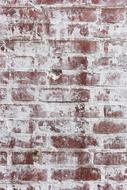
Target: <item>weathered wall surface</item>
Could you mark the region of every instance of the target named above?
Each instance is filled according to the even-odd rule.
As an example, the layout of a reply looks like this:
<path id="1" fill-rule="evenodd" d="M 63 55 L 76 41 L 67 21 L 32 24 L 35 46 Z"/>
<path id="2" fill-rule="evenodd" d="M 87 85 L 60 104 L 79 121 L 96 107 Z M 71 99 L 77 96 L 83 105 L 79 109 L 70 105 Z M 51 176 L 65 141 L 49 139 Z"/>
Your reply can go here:
<path id="1" fill-rule="evenodd" d="M 0 190 L 127 190 L 127 100 L 127 14 L 127 0 L 0 0 Z"/>

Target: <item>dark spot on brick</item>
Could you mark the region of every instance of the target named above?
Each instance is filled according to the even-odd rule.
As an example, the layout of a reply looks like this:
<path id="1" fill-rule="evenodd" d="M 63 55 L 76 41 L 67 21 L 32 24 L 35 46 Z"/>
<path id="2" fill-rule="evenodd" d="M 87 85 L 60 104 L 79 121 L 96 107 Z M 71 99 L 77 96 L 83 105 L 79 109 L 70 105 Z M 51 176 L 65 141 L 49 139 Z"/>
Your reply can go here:
<path id="1" fill-rule="evenodd" d="M 53 73 L 57 76 L 61 75 L 62 74 L 62 70 L 60 69 L 52 69 L 52 73 Z"/>

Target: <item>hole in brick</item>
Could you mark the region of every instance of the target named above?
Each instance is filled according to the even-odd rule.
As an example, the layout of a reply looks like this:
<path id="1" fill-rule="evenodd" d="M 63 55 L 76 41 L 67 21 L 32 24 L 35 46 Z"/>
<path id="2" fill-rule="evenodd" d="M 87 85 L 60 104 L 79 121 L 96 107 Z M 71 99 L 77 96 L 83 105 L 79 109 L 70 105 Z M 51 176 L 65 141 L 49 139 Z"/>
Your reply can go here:
<path id="1" fill-rule="evenodd" d="M 56 75 L 57 76 L 61 75 L 62 74 L 62 70 L 60 69 L 52 69 L 52 73 Z"/>
<path id="2" fill-rule="evenodd" d="M 4 45 L 3 47 L 2 45 L 1 50 L 4 51 L 5 49 Z"/>

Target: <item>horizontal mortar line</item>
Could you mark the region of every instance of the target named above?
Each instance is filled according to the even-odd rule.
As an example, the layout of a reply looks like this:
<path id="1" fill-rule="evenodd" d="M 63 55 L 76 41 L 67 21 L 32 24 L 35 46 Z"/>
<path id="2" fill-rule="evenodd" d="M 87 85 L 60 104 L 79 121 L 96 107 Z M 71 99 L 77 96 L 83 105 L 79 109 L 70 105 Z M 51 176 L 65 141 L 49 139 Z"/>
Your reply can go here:
<path id="1" fill-rule="evenodd" d="M 115 40 L 117 41 L 122 40 L 126 42 L 127 40 L 127 38 L 118 36 L 115 37 L 111 36 L 106 37 L 92 36 L 77 37 L 79 38 L 75 37 L 77 36 L 70 35 L 66 35 L 68 36 L 60 37 L 46 37 L 46 39 L 44 35 L 44 41 L 47 40 L 65 41 L 69 40 L 72 41 L 78 41 L 82 40 L 83 41 L 88 40 L 92 40 L 94 41 L 99 39 L 99 42 L 103 42 L 103 40 Z M 13 38 L 16 36 L 9 35 L 11 36 L 7 37 L 7 39 L 15 41 L 20 41 L 24 42 L 29 41 L 27 42 L 31 41 L 29 42 L 39 41 L 41 43 L 43 42 L 39 40 L 41 40 L 41 37 L 31 39 L 31 36 L 21 36 L 18 38 Z M 1 37 L 0 41 L 1 39 L 2 41 L 6 40 L 6 35 L 3 39 Z M 43 35 L 42 33 L 42 37 L 43 39 Z M 39 36 L 38 33 L 37 36 Z M 56 34 L 57 36 L 57 33 Z M 126 35 L 127 37 L 127 34 Z"/>
<path id="2" fill-rule="evenodd" d="M 67 117 L 61 118 L 57 117 L 59 118 L 55 117 L 56 118 L 51 117 L 47 117 L 43 118 L 45 117 L 35 118 L 31 118 L 30 117 L 21 119 L 23 121 L 31 121 L 29 120 L 34 121 L 52 121 L 52 120 L 56 121 L 57 120 L 64 121 L 68 120 L 66 121 L 70 120 L 68 121 L 73 122 L 75 123 L 79 121 L 75 121 L 76 117 L 70 117 L 72 118 Z M 113 122 L 117 121 L 122 122 L 123 120 L 124 119 L 125 122 L 127 119 L 127 118 L 109 118 L 102 117 L 98 118 L 88 118 L 82 117 L 81 120 L 82 121 L 86 122 L 86 125 L 89 121 L 92 122 L 97 122 L 103 120 L 107 121 L 107 120 L 111 122 Z M 4 118 L 0 117 L 0 121 L 3 121 L 8 122 L 9 120 L 18 121 L 19 121 L 20 118 Z M 94 134 L 101 135 L 101 132 L 100 134 L 96 133 Z M 119 133 L 122 134 L 124 133 Z"/>
<path id="3" fill-rule="evenodd" d="M 9 36 L 9 39 L 8 36 L 6 40 L 6 38 L 0 40 L 2 41 L 2 42 L 7 40 L 17 42 L 27 43 L 31 42 L 32 43 L 36 43 L 44 45 L 49 45 L 47 44 L 51 42 L 50 41 L 57 41 L 59 42 L 60 40 L 61 44 L 63 42 L 67 42 L 70 41 L 68 42 L 82 41 L 80 40 L 84 41 L 93 40 L 91 41 L 96 42 L 96 38 L 93 36 L 92 40 L 91 37 L 85 37 L 81 39 L 82 38 L 74 38 L 76 37 L 72 38 L 64 38 L 60 39 L 62 38 L 51 37 L 47 37 L 46 39 L 45 35 L 43 40 L 43 34 L 42 36 L 42 41 L 40 37 L 40 39 L 22 39 L 22 40 L 18 38 L 13 38 L 12 40 Z M 127 41 L 127 39 L 122 39 L 126 41 Z M 119 40 L 117 37 L 117 41 Z M 5 41 L 5 45 L 6 47 L 6 43 Z M 41 43 L 46 42 L 43 44 Z M 100 39 L 102 39 L 101 37 Z"/>
<path id="4" fill-rule="evenodd" d="M 58 85 L 53 85 L 55 86 L 51 85 L 53 86 L 48 85 L 44 86 L 46 85 L 42 85 L 34 84 L 36 85 L 26 84 L 22 84 L 14 83 L 16 84 L 1 85 L 0 84 L 0 88 L 3 87 L 1 88 L 8 87 L 6 88 L 10 87 L 8 88 L 16 87 L 13 85 L 20 85 L 20 87 L 29 87 L 27 86 L 31 87 L 35 87 L 42 88 L 40 87 L 45 88 L 51 89 L 54 88 L 69 88 L 70 90 L 74 88 L 79 89 L 79 88 L 78 84 L 77 86 L 73 85 L 68 85 L 70 84 L 60 86 Z M 90 88 L 88 87 L 93 88 L 93 87 L 97 88 L 95 87 L 100 88 L 106 88 L 108 91 L 108 88 L 114 88 L 119 89 L 117 88 L 121 89 L 124 88 L 126 91 L 127 87 L 125 86 L 111 86 L 99 85 L 95 86 L 91 85 L 87 86 L 88 85 L 80 85 L 80 88 Z"/>
<path id="5" fill-rule="evenodd" d="M 94 9 L 92 8 L 99 9 L 118 9 L 116 8 L 126 9 L 127 7 L 127 5 L 117 5 L 117 4 L 113 6 L 114 5 L 110 6 L 112 5 L 105 6 L 107 5 L 95 5 L 91 3 L 86 4 L 81 2 L 82 3 L 58 3 L 50 4 L 49 6 L 48 2 L 46 5 L 46 3 L 42 4 L 36 4 L 33 2 L 32 4 L 30 1 L 29 5 L 28 5 L 21 4 L 23 5 L 16 4 L 18 5 L 13 4 L 9 5 L 11 4 L 6 5 L 0 4 L 1 6 L 1 8 L 27 8 L 25 9 L 29 8 L 33 8 L 42 11 L 39 9 L 43 8 L 47 9 L 46 10 L 50 8 L 83 8 Z"/>
<path id="6" fill-rule="evenodd" d="M 89 101 L 38 101 L 36 102 L 37 104 L 44 103 L 50 103 L 48 104 L 53 103 L 67 103 L 71 104 L 76 103 L 85 103 Z M 21 101 L 14 101 L 11 103 L 15 102 L 13 103 L 19 102 Z M 29 103 L 27 101 L 24 102 Z M 34 102 L 33 100 L 32 102 Z M 98 103 L 97 101 L 96 103 Z M 30 102 L 30 101 L 29 100 L 29 102 Z M 124 103 L 124 105 L 125 105 L 125 104 Z"/>
<path id="7" fill-rule="evenodd" d="M 82 103 L 86 104 L 87 107 L 87 103 L 91 103 L 93 107 L 94 104 L 96 106 L 97 104 L 97 108 L 99 106 L 105 106 L 106 103 L 106 106 L 127 106 L 123 100 L 122 103 L 122 104 L 117 103 L 117 101 L 111 101 L 113 102 L 109 101 L 101 101 L 103 102 L 96 101 L 90 100 L 92 101 L 87 100 L 89 101 L 35 101 L 37 100 L 33 101 L 20 101 L 16 100 L 18 101 L 12 101 L 12 104 L 11 103 L 9 104 L 6 102 L 0 103 L 0 105 L 4 105 L 4 104 L 8 105 L 13 105 L 13 104 L 17 105 L 21 104 L 19 105 L 27 105 L 25 104 L 29 105 L 33 104 L 34 105 L 38 104 L 36 105 L 42 105 L 40 104 L 46 103 L 50 104 L 54 103 L 58 104 L 57 103 L 65 104 L 63 103 L 69 104 L 80 103 L 78 104 Z"/>
<path id="8" fill-rule="evenodd" d="M 78 153 L 82 153 L 80 152 L 86 153 L 90 153 L 88 149 L 87 150 L 85 149 L 81 150 L 83 149 L 80 150 L 79 148 L 79 150 L 75 149 L 77 150 L 73 149 L 75 150 L 71 149 L 72 150 L 66 149 L 66 151 L 64 150 L 60 150 L 62 151 L 58 150 L 53 149 L 55 150 L 48 149 L 51 147 L 43 148 L 42 146 L 41 151 L 41 152 L 46 153 L 59 153 L 57 154 L 61 153 L 65 153 L 64 152 L 68 154 L 71 153 L 76 153 L 74 152 Z M 18 148 L 14 147 L 12 150 L 12 148 L 8 149 L 10 148 L 1 149 L 0 147 L 0 152 L 8 152 L 11 150 L 13 151 L 11 153 L 17 152 L 22 153 L 30 152 L 29 153 L 31 152 L 32 153 L 36 150 L 38 150 L 38 147 L 40 151 L 40 147 L 39 147 L 35 145 L 35 147 L 33 148 L 24 148 L 16 147 Z M 110 150 L 111 152 L 111 149 Z M 20 152 L 21 151 L 23 152 Z"/>
<path id="9" fill-rule="evenodd" d="M 6 35 L 4 38 L 0 39 L 1 42 L 8 40 L 18 42 L 28 43 L 28 42 L 41 44 L 43 42 L 47 42 L 47 43 L 51 41 L 59 41 L 66 42 L 70 41 L 68 42 L 82 41 L 86 41 L 90 40 L 94 42 L 105 42 L 105 40 L 111 40 L 109 41 L 114 42 L 115 39 L 115 42 L 119 42 L 120 41 L 124 43 L 125 42 L 127 42 L 127 38 L 123 37 L 113 37 L 111 36 L 107 37 L 91 36 L 77 37 L 73 36 L 73 35 L 69 37 L 68 36 L 62 37 L 51 37 L 47 35 L 45 37 L 42 33 L 42 38 L 40 37 L 41 38 L 37 38 L 31 39 L 30 37 L 26 36 L 26 40 L 24 36 L 23 35 L 23 39 L 11 37 L 7 37 L 6 39 Z M 46 45 L 48 44 L 44 44 L 42 45 Z M 60 24 L 59 22 L 58 24 Z"/>
<path id="10" fill-rule="evenodd" d="M 56 63 L 58 65 L 58 69 L 55 67 L 54 69 L 52 64 L 51 67 L 47 68 L 45 68 L 45 63 L 44 65 L 44 69 L 42 65 L 42 67 L 43 68 L 39 69 L 39 63 L 36 64 L 38 64 L 37 67 L 33 68 L 30 70 L 14 70 L 13 68 L 13 70 L 9 68 L 5 70 L 0 70 L 0 75 L 2 72 L 6 72 L 10 74 L 13 73 L 19 72 L 30 73 L 30 72 L 33 73 L 38 73 L 49 72 L 58 70 L 58 71 L 60 70 L 64 73 L 60 73 L 58 76 L 62 74 L 65 74 L 64 71 L 69 74 L 71 75 L 73 74 L 77 74 L 81 72 L 81 71 L 84 72 L 90 73 L 90 72 L 94 74 L 103 74 L 105 77 L 105 74 L 114 74 L 116 72 L 119 74 L 127 74 L 127 70 L 121 70 L 117 67 L 116 69 L 113 68 L 109 69 L 103 68 L 103 70 L 99 70 L 99 69 L 97 70 L 94 65 L 89 66 L 89 64 L 88 62 L 88 67 L 86 63 L 86 69 L 84 68 L 79 68 L 82 67 L 82 64 L 78 64 L 81 66 L 77 66 L 77 69 L 66 69 L 64 68 L 64 64 L 62 65 L 60 62 L 61 66 L 60 68 L 59 63 L 58 64 Z M 67 64 L 69 66 L 71 66 L 71 63 L 66 63 L 66 58 L 68 59 L 68 57 L 71 58 L 71 56 L 72 56 L 73 59 L 73 55 L 68 56 L 70 55 L 67 55 L 65 59 L 65 60 L 62 61 L 65 63 L 65 68 Z M 87 56 L 85 55 L 76 55 L 75 53 L 74 57 L 81 58 L 79 57 L 84 58 Z M 53 59 L 52 58 L 54 57 L 51 57 L 51 61 L 47 61 L 50 66 L 50 62 L 51 63 Z M 9 79 L 8 79 L 10 76 L 7 78 L 7 82 Z M 119 80 L 121 79 L 118 79 L 115 81 Z M 77 63 L 79 63 L 78 60 Z M 84 62 L 85 64 L 85 59 Z M 89 62 L 89 60 L 87 61 Z M 43 63 L 41 64 L 43 65 Z M 63 68 L 61 67 L 63 66 Z M 42 58 L 43 60 L 43 57 Z M 13 78 L 12 79 L 13 81 Z"/>
<path id="11" fill-rule="evenodd" d="M 116 38 L 108 37 L 97 37 L 91 36 L 93 37 L 89 36 L 85 36 L 87 37 L 82 37 L 78 38 L 72 37 L 55 38 L 49 37 L 50 38 L 45 38 L 43 42 L 46 40 L 49 41 L 51 40 L 56 41 L 64 41 L 62 42 L 70 41 L 68 42 L 73 41 L 71 42 L 75 41 L 73 42 L 78 41 L 86 41 L 91 40 L 89 41 L 98 42 L 96 43 L 100 42 L 104 42 L 104 40 L 108 40 L 113 41 L 111 40 L 115 41 L 114 40 L 118 41 L 121 40 L 125 42 L 127 41 L 127 38 L 123 37 L 125 38 L 114 37 Z M 41 42 L 39 38 L 30 39 L 32 38 L 28 39 L 27 37 L 27 39 L 23 38 L 24 39 L 20 38 L 16 39 L 12 37 L 8 37 L 10 38 L 6 38 L 9 39 L 11 42 L 11 40 L 17 42 L 30 43 L 28 42 L 34 43 L 38 42 L 39 45 L 40 43 L 41 45 L 42 41 Z M 2 40 L 3 41 L 7 39 L 5 38 L 1 39 L 0 40 Z M 45 43 L 44 45 L 46 45 Z"/>
<path id="12" fill-rule="evenodd" d="M 35 147 L 33 148 L 25 148 L 23 149 L 19 147 L 14 147 L 12 152 L 11 153 L 15 152 L 24 153 L 28 152 L 30 153 L 34 153 L 34 151 L 38 150 L 45 154 L 47 153 L 51 154 L 49 153 L 59 153 L 57 154 L 62 153 L 69 154 L 73 153 L 71 154 L 78 153 L 90 153 L 88 154 L 93 155 L 93 153 L 105 153 L 103 154 L 108 153 L 112 154 L 116 153 L 123 154 L 127 154 L 126 149 L 124 149 L 120 151 L 119 150 L 119 149 L 116 150 L 110 149 L 107 151 L 104 149 L 99 149 L 96 145 L 96 147 L 91 149 L 89 148 L 54 148 L 54 150 L 51 150 L 50 147 L 46 148 L 43 148 L 43 146 L 41 151 L 40 149 L 40 145 L 39 147 L 35 145 Z M 0 152 L 7 152 L 7 153 L 11 150 L 13 149 L 11 148 L 9 149 L 0 150 Z M 79 136 L 80 135 L 75 136 L 78 138 Z M 87 134 L 86 136 L 88 136 Z M 55 150 L 56 149 L 58 150 Z"/>
<path id="13" fill-rule="evenodd" d="M 127 88 L 126 86 L 124 87 L 108 87 L 108 85 L 105 89 L 105 86 L 87 86 L 89 87 L 83 86 L 79 86 L 73 87 L 67 86 L 65 87 L 61 86 L 57 88 L 54 86 L 50 87 L 52 86 L 42 86 L 38 85 L 34 87 L 38 90 L 37 91 L 41 92 L 39 91 L 41 90 L 48 90 L 46 91 L 51 90 L 59 89 L 65 91 L 63 90 L 67 90 L 68 92 L 74 89 L 79 90 L 87 90 L 85 91 L 90 90 L 94 90 L 92 91 L 97 90 L 114 90 L 116 91 L 121 90 L 125 90 L 126 92 Z M 26 88 L 30 88 L 33 86 L 29 84 L 28 86 L 23 84 L 21 85 L 20 86 L 20 87 L 16 85 L 11 86 L 11 83 L 10 86 L 0 86 L 0 88 L 7 89 L 8 91 L 8 87 L 13 89 Z"/>
<path id="14" fill-rule="evenodd" d="M 31 102 L 33 101 L 29 102 L 31 101 L 24 101 L 26 102 L 22 101 L 23 102 L 18 101 L 17 104 L 15 101 L 15 105 L 12 101 L 8 103 L 3 102 L 3 104 L 1 101 L 0 106 L 6 105 L 4 106 L 10 106 L 8 105 L 14 106 L 12 105 L 17 106 L 23 106 L 21 105 L 27 106 L 42 105 L 48 106 L 46 105 L 49 104 L 49 101 L 42 102 L 38 101 L 34 102 L 36 101 Z M 88 101 L 83 103 L 86 105 L 84 106 L 95 106 L 97 107 L 102 106 L 100 107 L 107 106 L 116 106 L 116 103 L 112 102 L 113 103 L 106 101 L 108 102 L 101 102 L 104 104 L 100 105 L 97 105 L 98 102 L 97 101 L 93 102 L 95 101 L 89 102 Z M 67 101 L 63 102 L 59 102 L 61 101 L 57 102 L 56 101 L 54 102 L 52 101 L 51 103 L 55 105 L 60 103 L 60 105 L 68 105 L 68 103 Z M 122 103 L 118 103 L 117 106 L 122 106 L 127 107 L 127 103 L 123 102 Z M 80 103 L 80 102 L 73 102 L 75 101 L 71 102 L 71 100 L 69 103 L 73 103 L 74 106 L 78 104 L 76 103 Z M 81 104 L 82 103 L 84 102 L 81 102 Z"/>
<path id="15" fill-rule="evenodd" d="M 55 117 L 46 116 L 44 117 L 39 116 L 41 117 L 26 116 L 28 117 L 17 117 L 17 120 L 27 120 L 29 118 L 30 121 L 31 119 L 34 120 L 38 119 L 40 121 L 41 120 L 45 120 L 43 119 L 47 120 L 47 118 L 52 118 L 52 120 L 60 120 L 64 119 L 65 120 L 69 120 L 70 118 L 70 122 L 72 120 L 73 121 L 80 119 L 86 119 L 84 120 L 89 119 L 96 119 L 100 120 L 104 119 L 102 120 L 106 119 L 104 120 L 109 119 L 115 119 L 112 117 L 102 117 L 104 116 L 100 117 L 92 117 L 78 116 L 74 116 L 64 117 L 66 116 L 60 117 L 57 116 Z M 4 122 L 4 118 L 10 120 L 15 120 L 15 116 L 13 117 L 9 117 L 3 116 L 5 117 L 0 116 L 0 120 L 3 120 Z M 118 119 L 126 119 L 126 117 L 118 117 Z M 116 119 L 117 121 L 117 118 Z"/>

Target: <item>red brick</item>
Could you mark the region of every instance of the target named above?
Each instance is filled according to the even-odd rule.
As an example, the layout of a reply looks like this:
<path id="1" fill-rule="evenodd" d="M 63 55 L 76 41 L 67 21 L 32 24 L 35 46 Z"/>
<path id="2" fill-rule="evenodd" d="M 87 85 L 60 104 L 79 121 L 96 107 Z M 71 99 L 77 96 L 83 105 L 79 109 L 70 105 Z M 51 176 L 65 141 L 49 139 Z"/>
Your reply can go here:
<path id="1" fill-rule="evenodd" d="M 76 24 L 75 25 L 73 24 L 74 25 L 69 25 L 68 28 L 68 35 L 71 36 L 76 37 L 76 35 L 83 36 L 81 37 L 85 36 L 88 36 L 89 32 L 88 26 Z"/>
<path id="2" fill-rule="evenodd" d="M 0 133 L 0 146 L 1 150 L 0 157 L 0 189 L 9 190 L 37 190 L 41 189 L 48 190 L 126 190 L 127 170 L 126 171 L 127 159 L 126 147 L 127 119 L 126 93 L 127 79 L 127 41 L 126 10 L 127 0 L 39 0 L 0 0 L 0 40 Z"/>
<path id="3" fill-rule="evenodd" d="M 109 138 L 105 140 L 104 141 L 104 148 L 107 149 L 121 149 L 125 148 L 125 139 L 120 137 L 116 137 L 112 138 Z"/>
<path id="4" fill-rule="evenodd" d="M 80 165 L 85 165 L 89 163 L 90 161 L 90 153 L 86 152 L 68 152 L 64 151 L 54 152 L 44 152 L 43 150 L 42 155 L 39 159 L 39 163 L 41 164 L 52 165 L 59 165 L 64 164 L 66 166 L 70 165 L 68 166 L 72 165 L 71 166 L 75 164 Z"/>
<path id="5" fill-rule="evenodd" d="M 109 189 L 114 190 L 120 190 L 118 189 L 123 190 L 124 190 L 121 185 L 119 187 L 119 185 L 114 187 L 112 184 L 107 183 L 103 184 L 105 185 L 101 184 L 102 185 L 98 184 L 97 187 L 98 187 L 97 190 L 111 190 Z"/>
<path id="6" fill-rule="evenodd" d="M 46 145 L 46 137 L 41 135 L 38 135 L 34 137 L 20 135 L 20 137 L 19 135 L 16 139 L 15 137 L 14 147 L 21 148 L 34 148 L 36 146 L 41 146 L 45 147 Z"/>
<path id="7" fill-rule="evenodd" d="M 47 68 L 47 64 L 48 62 L 48 67 L 49 69 L 64 70 L 76 70 L 74 69 L 82 70 L 82 69 L 86 70 L 88 65 L 88 61 L 86 55 L 85 57 L 83 56 L 70 56 L 65 58 L 65 57 L 60 56 L 56 56 L 48 57 L 48 58 L 44 56 L 38 56 L 37 58 L 38 70 L 43 70 Z"/>
<path id="8" fill-rule="evenodd" d="M 47 177 L 47 171 L 42 169 L 43 170 L 39 169 L 41 170 L 37 169 L 33 169 L 28 168 L 24 169 L 20 170 L 22 171 L 15 171 L 11 173 L 12 182 L 13 181 L 24 181 L 22 182 L 29 181 L 36 181 L 34 182 L 42 181 L 46 181 Z"/>
<path id="9" fill-rule="evenodd" d="M 106 153 L 98 152 L 99 153 L 95 153 L 94 158 L 94 163 L 98 165 L 123 165 L 127 163 L 127 157 L 126 153 L 118 152 L 113 153 L 107 152 Z"/>
<path id="10" fill-rule="evenodd" d="M 124 110 L 125 110 L 127 109 L 123 106 L 118 106 L 120 105 L 116 106 L 110 106 L 106 105 L 105 107 L 104 105 L 104 116 L 107 117 L 112 118 L 110 117 L 116 118 L 120 118 L 125 116 Z"/>
<path id="11" fill-rule="evenodd" d="M 5 88 L 0 88 L 0 102 L 2 100 L 6 100 L 7 96 L 7 89 Z"/>
<path id="12" fill-rule="evenodd" d="M 0 140 L 0 147 L 3 148 L 13 148 L 15 145 L 15 138 L 7 135 L 3 135 L 3 136 Z"/>
<path id="13" fill-rule="evenodd" d="M 102 20 L 103 22 L 112 23 L 116 23 L 120 22 L 124 20 L 124 17 L 125 9 L 119 9 L 115 8 L 117 9 L 102 9 Z"/>
<path id="14" fill-rule="evenodd" d="M 34 101 L 35 97 L 34 99 L 35 93 L 35 88 L 13 88 L 12 91 L 12 99 L 15 101 Z"/>
<path id="15" fill-rule="evenodd" d="M 31 109 L 30 113 L 30 117 L 34 117 L 38 118 L 41 117 L 39 118 L 43 117 L 46 117 L 47 114 L 45 110 L 42 106 L 37 104 L 38 105 L 34 104 L 36 105 L 31 105 L 30 108 Z"/>
<path id="16" fill-rule="evenodd" d="M 23 164 L 24 165 L 25 164 L 30 165 L 28 164 L 33 164 L 33 153 L 31 152 L 13 152 L 12 155 L 12 162 L 14 165 Z"/>
<path id="17" fill-rule="evenodd" d="M 83 181 L 97 180 L 101 178 L 100 171 L 99 169 L 93 168 L 86 168 L 80 167 L 82 168 L 79 168 L 75 170 L 55 170 L 52 175 L 52 179 L 60 181 L 70 180 Z"/>
<path id="18" fill-rule="evenodd" d="M 37 124 L 34 124 L 36 130 L 36 127 L 38 130 L 38 128 L 42 131 L 47 132 L 45 131 L 49 132 L 50 130 L 50 132 L 59 134 L 68 132 L 69 133 L 74 134 L 75 132 L 79 134 L 84 134 L 85 132 L 84 128 L 82 127 L 81 127 L 84 123 L 84 122 L 80 120 L 79 122 L 78 120 L 76 121 L 70 120 L 70 118 L 66 119 L 62 118 L 60 119 L 53 118 L 48 120 L 47 119 L 41 120 L 39 120 Z M 71 127 L 72 126 L 74 127 Z"/>
<path id="19" fill-rule="evenodd" d="M 49 17 L 52 21 L 55 17 L 56 20 L 56 15 L 58 14 L 62 14 L 61 15 L 62 18 L 60 19 L 66 19 L 68 21 L 75 21 L 80 22 L 78 21 L 84 22 L 82 21 L 87 22 L 92 22 L 96 21 L 96 9 L 94 8 L 77 7 L 69 8 L 71 7 L 67 7 L 65 8 L 60 8 L 62 9 L 54 8 L 50 9 L 49 13 Z"/>
<path id="20" fill-rule="evenodd" d="M 98 118 L 103 116 L 103 114 L 101 110 L 101 106 L 97 106 L 91 105 L 85 106 L 84 104 L 80 104 L 80 105 L 75 106 L 75 113 L 74 114 L 76 118 Z"/>
<path id="21" fill-rule="evenodd" d="M 125 0 L 114 0 L 116 1 L 112 0 L 105 0 L 107 1 L 103 0 L 92 0 L 92 3 L 97 5 L 110 6 L 124 5 L 126 5 L 127 3 L 127 1 Z"/>
<path id="22" fill-rule="evenodd" d="M 118 170 L 120 171 L 110 173 L 110 172 L 106 175 L 106 179 L 114 181 L 121 182 L 125 181 L 127 178 L 126 170 L 124 171 L 125 170 L 122 171 Z M 122 187 L 121 186 L 121 188 L 122 188 Z"/>
<path id="23" fill-rule="evenodd" d="M 6 165 L 7 163 L 7 153 L 5 152 L 0 152 L 0 165 Z"/>
<path id="24" fill-rule="evenodd" d="M 127 128 L 126 124 L 125 124 L 121 122 L 122 123 L 117 123 L 117 120 L 116 122 L 110 121 L 100 121 L 99 123 L 95 124 L 94 123 L 93 129 L 95 133 L 102 134 L 111 134 L 109 133 L 113 134 L 118 133 L 123 133 L 125 132 Z"/>
<path id="25" fill-rule="evenodd" d="M 31 21 L 39 20 L 37 21 L 44 19 L 45 17 L 45 15 L 41 13 L 38 9 L 34 9 L 33 7 L 16 7 L 18 8 L 14 7 L 7 7 L 3 6 L 1 12 L 3 14 L 6 16 L 8 16 L 9 19 L 13 20 L 17 20 L 18 22 L 18 19 L 21 23 L 21 19 L 24 20 L 22 19 L 29 21 L 29 18 L 31 18 Z"/>
<path id="26" fill-rule="evenodd" d="M 9 80 L 9 72 L 0 72 L 0 85 L 4 85 L 8 84 Z"/>
<path id="27" fill-rule="evenodd" d="M 0 68 L 5 68 L 6 64 L 6 57 L 1 55 L 0 55 Z"/>
<path id="28" fill-rule="evenodd" d="M 90 146 L 97 146 L 97 142 L 96 139 L 92 138 L 94 137 L 86 136 L 73 136 L 75 137 L 67 136 L 53 136 L 51 137 L 52 141 L 52 145 L 56 148 L 86 148 Z"/>
<path id="29" fill-rule="evenodd" d="M 34 121 L 32 120 L 20 120 L 10 119 L 12 120 L 8 120 L 8 127 L 9 131 L 11 131 L 15 133 L 30 134 L 32 134 L 36 125 Z"/>
<path id="30" fill-rule="evenodd" d="M 70 89 L 72 90 L 61 88 L 41 88 L 39 92 L 39 99 L 40 101 L 55 102 L 79 102 L 83 101 L 84 102 L 88 102 L 90 97 L 90 94 L 89 90 L 85 89 Z"/>
<path id="31" fill-rule="evenodd" d="M 35 85 L 39 84 L 39 79 L 41 84 L 45 84 L 46 77 L 46 73 L 42 72 L 43 73 L 37 72 L 28 72 L 19 71 L 15 72 L 11 72 L 11 77 L 13 81 L 13 83 L 24 84 L 31 84 Z"/>
<path id="32" fill-rule="evenodd" d="M 87 69 L 88 63 L 87 57 L 80 57 L 76 56 L 78 57 L 74 56 L 72 57 L 68 57 L 68 63 L 67 68 L 70 69 L 77 69 L 78 67 L 78 69 L 82 68 L 83 69 Z M 66 62 L 64 65 L 63 63 L 63 68 L 65 64 L 66 67 Z"/>
<path id="33" fill-rule="evenodd" d="M 116 87 L 121 86 L 122 87 L 126 85 L 127 84 L 127 80 L 126 73 L 125 72 L 121 72 L 118 71 L 114 72 L 108 72 L 104 74 L 104 80 L 103 85 L 106 86 L 111 86 Z"/>
<path id="34" fill-rule="evenodd" d="M 80 40 L 70 40 L 72 41 L 68 40 L 50 40 L 49 43 L 52 49 L 50 50 L 52 50 L 52 54 L 55 53 L 55 54 L 58 53 L 64 53 L 62 52 L 67 53 L 93 53 L 97 51 L 97 43 L 96 41 Z"/>
<path id="35" fill-rule="evenodd" d="M 58 70 L 54 69 L 50 73 L 48 77 L 49 81 L 49 84 L 54 85 L 62 84 L 71 85 L 89 85 L 87 86 L 91 85 L 95 85 L 99 84 L 100 77 L 98 73 L 94 73 L 90 74 L 92 73 L 81 72 L 78 74 L 66 74 L 62 73 L 62 70 Z"/>
<path id="36" fill-rule="evenodd" d="M 9 63 L 9 68 L 14 71 L 14 70 L 17 71 L 28 71 L 28 72 L 33 70 L 34 66 L 34 59 L 32 57 L 28 56 L 17 56 L 13 57 Z M 21 35 L 20 36 L 21 38 Z"/>

